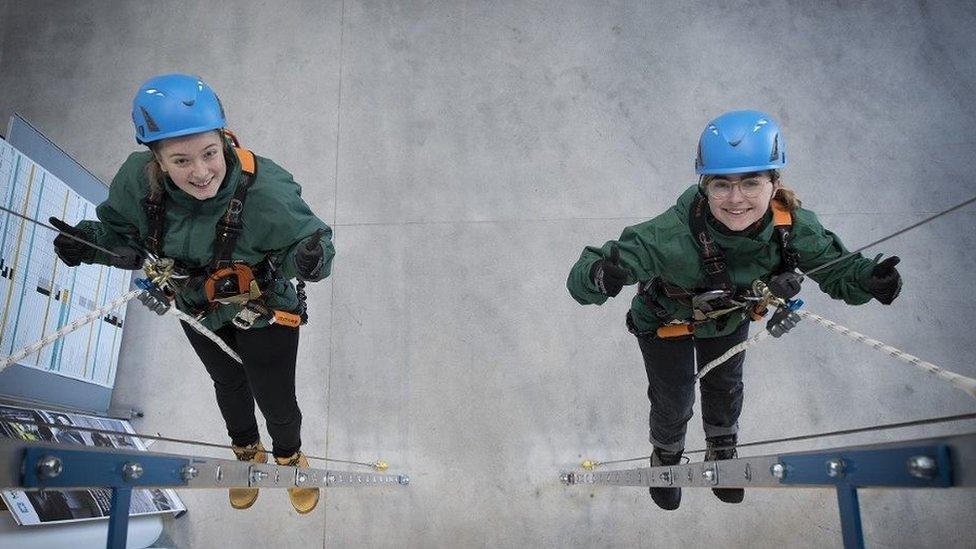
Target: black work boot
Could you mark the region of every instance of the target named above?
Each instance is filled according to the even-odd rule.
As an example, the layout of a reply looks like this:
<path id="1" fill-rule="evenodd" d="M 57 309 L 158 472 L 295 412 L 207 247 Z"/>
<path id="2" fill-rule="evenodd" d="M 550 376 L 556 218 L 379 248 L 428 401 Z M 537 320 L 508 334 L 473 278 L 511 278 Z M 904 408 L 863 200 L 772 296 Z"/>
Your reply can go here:
<path id="1" fill-rule="evenodd" d="M 651 496 L 656 505 L 665 510 L 675 510 L 679 507 L 681 498 L 681 488 L 659 488 L 651 487 L 649 490 Z M 650 458 L 650 463 L 651 467 L 677 465 L 680 461 L 683 450 L 673 453 L 655 447 Z"/>
<path id="2" fill-rule="evenodd" d="M 734 434 L 729 435 L 706 438 L 706 451 L 704 461 L 713 461 L 737 458 L 737 452 L 735 448 L 737 441 L 737 436 Z M 712 491 L 721 501 L 728 503 L 739 503 L 743 501 L 744 497 L 744 489 L 740 488 L 713 488 Z"/>

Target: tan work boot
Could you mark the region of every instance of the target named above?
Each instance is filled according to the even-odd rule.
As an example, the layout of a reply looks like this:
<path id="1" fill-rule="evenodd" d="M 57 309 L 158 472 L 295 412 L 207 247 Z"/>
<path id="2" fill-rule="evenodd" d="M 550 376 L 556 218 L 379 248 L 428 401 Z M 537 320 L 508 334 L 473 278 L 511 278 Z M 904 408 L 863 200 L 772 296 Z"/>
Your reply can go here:
<path id="1" fill-rule="evenodd" d="M 306 514 L 312 511 L 317 505 L 319 498 L 319 488 L 289 488 L 288 491 L 290 500 L 296 511 L 300 514 Z M 308 468 L 309 466 L 307 459 L 299 450 L 294 455 L 283 458 L 275 456 L 275 459 L 278 465 Z"/>
<path id="2" fill-rule="evenodd" d="M 257 463 L 267 463 L 268 459 L 263 446 L 260 441 L 243 447 L 237 446 L 231 446 L 238 460 L 243 461 Z M 229 498 L 232 507 L 236 509 L 246 509 L 252 506 L 255 502 L 258 496 L 259 492 L 257 488 L 231 488 L 229 491 Z"/>

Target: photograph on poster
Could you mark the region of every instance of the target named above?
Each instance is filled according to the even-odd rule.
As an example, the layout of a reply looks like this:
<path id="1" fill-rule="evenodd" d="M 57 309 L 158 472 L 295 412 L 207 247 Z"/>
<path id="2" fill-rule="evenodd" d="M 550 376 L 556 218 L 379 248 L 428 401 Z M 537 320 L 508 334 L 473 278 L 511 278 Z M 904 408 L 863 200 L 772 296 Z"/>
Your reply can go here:
<path id="1" fill-rule="evenodd" d="M 0 436 L 24 440 L 145 451 L 146 445 L 136 437 L 76 430 L 70 427 L 82 427 L 108 431 L 133 433 L 132 427 L 126 421 L 78 414 L 0 405 Z M 106 489 L 87 490 L 0 491 L 4 502 L 19 525 L 31 525 L 74 522 L 109 517 L 111 492 Z M 186 509 L 174 490 L 139 489 L 132 492 L 130 516 L 166 513 L 180 513 Z M 49 427 L 37 423 L 46 423 L 58 427 Z"/>

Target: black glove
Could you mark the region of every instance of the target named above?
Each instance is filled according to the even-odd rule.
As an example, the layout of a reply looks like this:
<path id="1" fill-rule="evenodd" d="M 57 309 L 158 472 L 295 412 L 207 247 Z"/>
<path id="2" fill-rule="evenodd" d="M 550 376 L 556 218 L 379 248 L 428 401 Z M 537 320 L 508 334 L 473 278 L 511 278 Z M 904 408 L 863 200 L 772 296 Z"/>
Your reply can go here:
<path id="1" fill-rule="evenodd" d="M 875 265 L 869 278 L 862 282 L 862 286 L 876 299 L 883 304 L 890 305 L 899 294 L 902 286 L 902 279 L 895 267 L 900 261 L 899 256 L 892 256 Z"/>
<path id="2" fill-rule="evenodd" d="M 85 259 L 90 257 L 93 253 L 94 249 L 85 244 L 64 234 L 87 240 L 88 235 L 82 230 L 74 227 L 55 217 L 50 217 L 48 222 L 62 233 L 58 235 L 53 242 L 57 256 L 69 267 L 74 267 L 79 265 Z"/>
<path id="3" fill-rule="evenodd" d="M 623 286 L 626 282 L 629 272 L 626 268 L 621 267 L 619 263 L 620 256 L 618 246 L 615 244 L 611 245 L 609 259 L 601 259 L 594 263 L 590 272 L 590 277 L 601 293 L 610 297 L 614 297 L 619 294 Z"/>
<path id="4" fill-rule="evenodd" d="M 774 296 L 787 300 L 791 299 L 800 292 L 803 275 L 795 272 L 786 272 L 775 276 L 771 279 L 767 287 Z"/>
<path id="5" fill-rule="evenodd" d="M 321 268 L 324 256 L 324 251 L 320 241 L 325 232 L 324 229 L 317 229 L 315 233 L 300 243 L 295 259 L 296 268 L 301 279 L 311 279 L 315 278 Z"/>
<path id="6" fill-rule="evenodd" d="M 135 249 L 127 246 L 118 246 L 111 250 L 117 255 L 110 258 L 111 266 L 127 270 L 137 270 L 142 268 L 144 262 L 144 258 L 141 251 Z"/>

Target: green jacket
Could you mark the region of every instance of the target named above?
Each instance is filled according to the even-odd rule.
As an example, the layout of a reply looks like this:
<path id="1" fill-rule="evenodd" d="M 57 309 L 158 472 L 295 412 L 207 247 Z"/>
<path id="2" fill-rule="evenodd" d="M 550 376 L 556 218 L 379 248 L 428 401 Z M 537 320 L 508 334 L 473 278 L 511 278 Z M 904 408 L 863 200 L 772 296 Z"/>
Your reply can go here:
<path id="1" fill-rule="evenodd" d="M 330 228 L 314 215 L 301 197 L 301 188 L 289 173 L 268 159 L 256 156 L 257 176 L 248 191 L 242 216 L 243 231 L 236 242 L 233 259 L 254 266 L 269 256 L 277 268 L 275 279 L 264 290 L 265 303 L 274 310 L 296 311 L 299 305 L 296 289 L 290 281 L 298 275 L 295 260 L 299 243 L 320 228 L 326 231 L 322 244 L 325 253 L 319 279 L 329 275 L 334 254 Z M 236 154 L 226 155 L 227 174 L 216 195 L 210 199 L 199 200 L 180 190 L 167 177 L 166 184 L 165 220 L 162 256 L 176 259 L 188 268 L 205 268 L 211 260 L 217 222 L 225 212 L 242 172 Z M 136 246 L 144 249 L 150 226 L 141 204 L 149 187 L 144 168 L 151 158 L 149 150 L 131 154 L 113 179 L 107 200 L 96 208 L 98 221 L 83 221 L 77 226 L 87 232 L 91 241 L 103 247 Z M 180 310 L 193 315 L 208 305 L 201 285 L 178 293 L 176 303 Z M 240 305 L 222 305 L 200 320 L 213 331 L 229 323 L 240 310 Z M 84 262 L 110 264 L 108 255 L 94 249 Z M 267 322 L 259 320 L 254 327 L 266 326 Z"/>
<path id="2" fill-rule="evenodd" d="M 612 244 L 618 244 L 621 264 L 631 272 L 626 283 L 649 282 L 657 277 L 668 283 L 692 290 L 704 284 L 699 251 L 688 224 L 689 211 L 699 187 L 693 185 L 682 194 L 675 205 L 662 214 L 646 222 L 625 228 L 618 240 L 608 242 L 601 247 L 586 247 L 570 272 L 567 284 L 570 294 L 581 304 L 602 304 L 607 300 L 590 278 L 591 266 L 600 259 L 609 257 Z M 718 223 L 709 215 L 708 230 L 726 254 L 729 276 L 736 287 L 749 288 L 755 279 L 768 280 L 781 263 L 780 245 L 774 233 L 771 213 L 767 212 L 764 224 L 755 234 L 745 236 L 717 230 Z M 801 208 L 793 213 L 794 222 L 792 242 L 800 256 L 799 269 L 805 272 L 849 252 L 838 238 L 822 226 L 813 212 Z M 810 278 L 817 282 L 821 290 L 832 297 L 854 305 L 865 303 L 872 298 L 859 282 L 869 277 L 876 262 L 858 255 L 813 274 Z M 639 293 L 633 298 L 631 312 L 634 326 L 640 333 L 656 330 L 660 323 L 651 307 Z M 713 321 L 695 327 L 695 336 L 707 338 L 727 335 L 736 329 L 745 318 L 745 312 L 731 313 L 727 322 L 721 329 Z M 677 320 L 690 320 L 693 312 L 689 306 L 659 294 L 658 301 Z"/>

